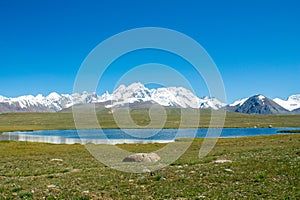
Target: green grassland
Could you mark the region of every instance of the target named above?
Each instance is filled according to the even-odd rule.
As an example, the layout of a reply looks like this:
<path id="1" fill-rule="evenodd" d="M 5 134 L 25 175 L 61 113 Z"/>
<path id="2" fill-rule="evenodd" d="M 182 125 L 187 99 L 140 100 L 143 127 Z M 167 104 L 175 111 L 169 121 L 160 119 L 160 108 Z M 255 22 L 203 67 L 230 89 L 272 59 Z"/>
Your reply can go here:
<path id="1" fill-rule="evenodd" d="M 157 171 L 139 174 L 133 174 L 113 170 L 105 166 L 92 157 L 82 145 L 61 145 L 8 141 L 0 141 L 0 199 L 300 199 L 300 134 L 282 135 L 229 139 L 219 139 L 214 149 L 203 160 L 197 157 L 203 139 L 196 139 L 185 153 L 174 163 Z M 117 145 L 132 152 L 149 152 L 161 148 L 165 144 L 129 145 Z M 233 161 L 230 163 L 214 163 L 218 159 L 227 159 Z M 180 140 L 176 143 L 186 142 L 184 140 Z"/>
<path id="2" fill-rule="evenodd" d="M 113 170 L 97 161 L 87 150 L 83 145 L 76 144 L 72 145 L 63 145 L 10 141 L 0 141 L 0 199 L 117 199 L 252 199 L 300 199 L 300 134 L 285 134 L 259 137 L 220 139 L 215 147 L 206 157 L 199 159 L 198 155 L 203 139 L 195 139 L 190 147 L 177 161 L 166 167 L 153 172 L 138 174 L 127 173 Z M 20 130 L 67 129 L 75 129 L 72 112 L 67 111 L 56 113 L 12 113 L 0 115 L 0 132 Z M 300 127 L 300 115 L 250 115 L 227 112 L 225 127 L 285 127 Z M 97 109 L 97 118 L 102 128 L 118 128 L 109 109 Z M 134 145 L 124 144 L 117 146 L 132 152 L 151 152 L 161 148 L 166 144 L 156 144 Z M 131 109 L 130 113 L 134 122 L 141 126 L 146 126 L 151 122 L 147 109 Z M 167 120 L 164 128 L 177 128 L 180 121 L 180 109 L 167 109 Z M 208 127 L 210 122 L 211 114 L 209 110 L 200 110 L 200 122 L 197 127 Z M 214 163 L 219 159 L 227 159 L 233 161 L 229 163 Z M 188 141 L 188 139 L 179 139 L 174 143 L 180 145 Z M 189 118 L 193 121 L 197 115 L 191 114 Z M 128 117 L 124 114 L 124 125 Z M 123 110 L 119 110 L 122 118 Z M 100 147 L 105 149 L 105 145 Z"/>
<path id="3" fill-rule="evenodd" d="M 20 130 L 32 130 L 55 129 L 74 129 L 75 127 L 72 113 L 68 111 L 64 112 L 54 113 L 14 113 L 0 114 L 0 132 Z M 266 127 L 270 126 L 277 127 L 300 127 L 300 115 L 252 115 L 229 112 L 226 113 L 226 118 L 224 127 Z M 200 118 L 195 114 L 191 114 L 187 118 L 191 120 L 191 126 L 189 126 L 189 122 L 184 123 L 186 127 L 208 127 L 211 119 L 211 110 L 199 110 Z M 102 128 L 119 128 L 115 122 L 113 114 L 111 114 L 109 109 L 98 109 L 97 112 L 98 121 Z M 130 115 L 134 122 L 142 127 L 148 125 L 151 121 L 148 113 L 149 109 L 130 109 Z M 181 113 L 180 109 L 166 109 L 167 117 L 166 123 L 164 125 L 165 128 L 176 128 L 179 126 L 181 118 Z M 128 121 L 128 127 L 126 125 L 128 118 L 126 114 L 122 113 L 122 109 L 120 109 L 119 113 L 124 121 L 125 126 L 122 128 L 131 128 Z M 199 119 L 199 124 L 195 126 L 194 121 Z M 87 127 L 90 128 L 98 128 L 96 127 Z M 155 127 L 149 127 L 154 129 Z M 221 116 L 222 112 L 219 113 Z"/>

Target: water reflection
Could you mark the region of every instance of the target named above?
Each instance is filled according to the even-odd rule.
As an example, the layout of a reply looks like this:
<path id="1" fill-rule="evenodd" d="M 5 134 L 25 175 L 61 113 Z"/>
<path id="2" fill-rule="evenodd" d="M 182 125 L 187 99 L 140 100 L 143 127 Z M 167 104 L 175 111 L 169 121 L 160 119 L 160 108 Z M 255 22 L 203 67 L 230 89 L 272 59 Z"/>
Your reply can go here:
<path id="1" fill-rule="evenodd" d="M 176 129 L 163 129 L 159 131 L 155 129 L 131 129 L 130 131 L 135 133 L 134 136 L 126 133 L 119 129 L 88 129 L 84 130 L 80 130 L 80 138 L 77 131 L 78 130 L 46 130 L 22 132 L 7 132 L 0 135 L 0 140 L 13 140 L 18 141 L 39 142 L 57 144 L 85 144 L 89 143 L 98 144 L 121 144 L 126 143 L 131 144 L 162 143 L 169 143 L 174 141 L 179 138 L 194 138 L 195 129 L 182 129 L 179 131 Z M 277 131 L 280 130 L 295 130 L 300 128 L 296 127 L 291 128 L 285 127 L 287 128 L 226 128 L 222 129 L 221 138 L 228 138 L 252 136 L 267 135 L 278 134 Z M 196 138 L 202 138 L 206 137 L 207 128 L 196 129 Z M 151 137 L 145 138 L 145 135 L 151 135 Z M 158 133 L 152 136 L 152 132 Z"/>

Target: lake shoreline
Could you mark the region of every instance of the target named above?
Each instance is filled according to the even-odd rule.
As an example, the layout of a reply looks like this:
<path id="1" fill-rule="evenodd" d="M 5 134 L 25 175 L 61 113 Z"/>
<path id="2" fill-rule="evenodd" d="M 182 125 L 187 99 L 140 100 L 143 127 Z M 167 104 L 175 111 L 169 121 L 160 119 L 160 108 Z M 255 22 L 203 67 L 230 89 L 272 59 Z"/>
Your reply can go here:
<path id="1" fill-rule="evenodd" d="M 259 136 L 279 135 L 280 134 L 284 135 L 289 134 L 298 134 L 299 128 L 285 127 L 278 131 L 278 128 L 229 128 L 219 129 L 209 128 L 171 129 L 102 129 L 84 129 L 78 130 L 74 129 L 68 130 L 51 130 L 29 131 L 23 131 L 5 132 L 0 136 L 0 140 L 8 140 L 30 142 L 34 142 L 56 144 L 107 144 L 111 145 L 122 144 L 142 144 L 165 143 L 169 143 L 181 140 L 192 139 L 196 138 L 203 139 L 237 138 L 243 138 Z"/>

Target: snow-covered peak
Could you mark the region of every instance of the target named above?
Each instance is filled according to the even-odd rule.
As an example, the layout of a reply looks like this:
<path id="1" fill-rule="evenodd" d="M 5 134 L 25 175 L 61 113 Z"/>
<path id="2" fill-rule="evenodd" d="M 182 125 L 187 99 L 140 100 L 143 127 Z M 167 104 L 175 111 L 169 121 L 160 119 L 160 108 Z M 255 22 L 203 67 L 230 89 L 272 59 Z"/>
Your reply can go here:
<path id="1" fill-rule="evenodd" d="M 40 101 L 44 100 L 45 98 L 42 94 L 38 94 L 35 98 Z"/>
<path id="2" fill-rule="evenodd" d="M 124 101 L 124 103 L 132 103 L 139 100 L 143 100 L 148 101 L 151 99 L 150 94 L 150 90 L 140 83 L 133 83 L 127 87 L 124 85 L 120 85 L 112 94 L 112 99 L 115 101 Z"/>
<path id="3" fill-rule="evenodd" d="M 146 88 L 143 84 L 139 82 L 137 82 L 130 84 L 127 88 L 127 89 L 132 90 L 146 90 L 149 88 Z"/>
<path id="4" fill-rule="evenodd" d="M 299 103 L 300 101 L 300 94 L 296 94 L 294 95 L 290 95 L 292 96 L 288 97 L 288 101 L 291 101 Z"/>
<path id="5" fill-rule="evenodd" d="M 0 95 L 0 102 L 3 102 L 5 98 L 5 97 Z"/>
<path id="6" fill-rule="evenodd" d="M 47 97 L 47 99 L 57 100 L 61 98 L 61 97 L 58 93 L 54 92 L 50 93 Z"/>
<path id="7" fill-rule="evenodd" d="M 180 87 L 171 87 L 167 88 L 163 88 L 153 89 L 151 91 L 151 99 L 155 102 L 161 105 L 166 106 L 177 106 L 185 108 L 190 107 L 195 108 L 199 108 L 199 98 L 195 96 L 192 92 L 184 88 Z"/>
<path id="8" fill-rule="evenodd" d="M 98 102 L 100 102 L 111 101 L 112 99 L 112 95 L 108 93 L 110 92 L 106 91 L 104 94 L 99 97 Z"/>
<path id="9" fill-rule="evenodd" d="M 259 96 L 258 94 L 258 99 L 262 101 L 265 100 L 266 97 L 260 94 Z"/>
<path id="10" fill-rule="evenodd" d="M 260 101 L 264 101 L 266 97 L 260 94 L 260 95 L 257 96 L 257 97 Z"/>
<path id="11" fill-rule="evenodd" d="M 286 99 L 288 100 L 283 100 L 279 98 L 276 98 L 272 100 L 274 101 L 281 106 L 286 109 L 290 111 L 292 111 L 296 109 L 300 108 L 300 94 L 295 94 L 297 95 L 291 95 L 291 96 Z"/>
<path id="12" fill-rule="evenodd" d="M 239 106 L 243 104 L 245 103 L 243 102 L 245 102 L 250 98 L 242 98 L 244 99 L 240 99 L 236 101 L 231 104 L 228 105 L 230 106 Z"/>
<path id="13" fill-rule="evenodd" d="M 259 100 L 257 101 L 261 101 L 259 102 L 263 104 L 264 105 L 265 105 L 265 101 L 266 97 L 263 95 L 260 94 L 258 95 L 253 96 Z"/>

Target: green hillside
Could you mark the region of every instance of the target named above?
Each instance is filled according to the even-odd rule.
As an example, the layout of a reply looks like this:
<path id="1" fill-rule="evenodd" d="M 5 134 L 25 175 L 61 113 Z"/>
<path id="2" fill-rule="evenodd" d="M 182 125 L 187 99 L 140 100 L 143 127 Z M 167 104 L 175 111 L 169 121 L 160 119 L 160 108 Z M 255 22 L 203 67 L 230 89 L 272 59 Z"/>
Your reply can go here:
<path id="1" fill-rule="evenodd" d="M 75 127 L 73 119 L 73 114 L 69 111 L 63 111 L 65 112 L 53 113 L 14 113 L 0 114 L 0 132 L 6 131 L 25 130 L 57 129 L 74 129 Z M 270 127 L 268 126 L 277 127 L 300 127 L 300 115 L 252 115 L 229 112 L 226 113 L 226 118 L 224 127 Z M 102 128 L 118 128 L 115 122 L 114 117 L 109 109 L 97 109 L 97 114 L 98 120 Z M 134 122 L 142 127 L 148 125 L 151 121 L 148 113 L 149 109 L 136 109 L 132 108 L 130 111 L 130 115 Z M 172 108 L 166 109 L 167 119 L 164 128 L 175 128 L 179 126 L 181 118 L 180 109 Z M 200 122 L 197 127 L 208 127 L 211 119 L 211 110 L 200 110 Z M 129 123 L 129 118 L 126 114 L 124 109 L 120 109 L 117 111 L 125 127 L 132 128 Z M 191 123 L 197 119 L 195 114 L 191 114 L 188 117 Z M 194 127 L 196 126 L 189 126 L 189 122 L 186 122 L 186 127 Z M 90 128 L 98 128 L 96 127 L 87 127 Z"/>

